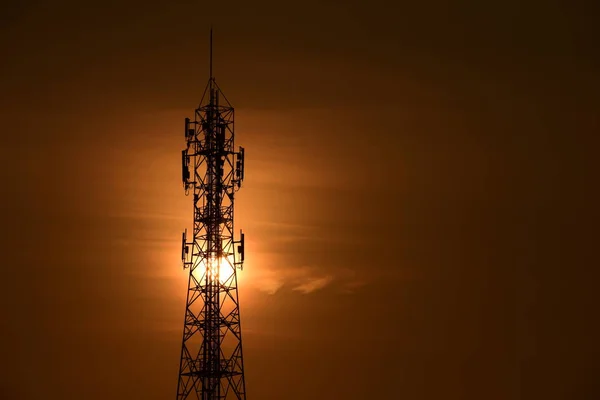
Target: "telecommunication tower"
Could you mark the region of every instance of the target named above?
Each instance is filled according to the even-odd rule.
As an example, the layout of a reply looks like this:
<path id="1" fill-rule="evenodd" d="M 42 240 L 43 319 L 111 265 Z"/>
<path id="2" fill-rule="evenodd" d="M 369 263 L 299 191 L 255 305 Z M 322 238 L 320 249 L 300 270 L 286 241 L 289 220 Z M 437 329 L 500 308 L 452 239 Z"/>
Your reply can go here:
<path id="1" fill-rule="evenodd" d="M 210 400 L 225 399 L 246 400 L 238 290 L 237 270 L 242 268 L 244 257 L 244 234 L 240 232 L 240 240 L 234 240 L 234 195 L 241 186 L 244 176 L 244 148 L 234 149 L 234 110 L 218 86 L 212 73 L 212 29 L 210 39 L 210 77 L 193 120 L 185 118 L 185 129 L 186 149 L 182 151 L 182 178 L 186 195 L 193 194 L 193 233 L 190 242 L 187 237 L 187 229 L 182 236 L 182 264 L 189 274 L 177 394 L 177 400 L 190 399 Z"/>

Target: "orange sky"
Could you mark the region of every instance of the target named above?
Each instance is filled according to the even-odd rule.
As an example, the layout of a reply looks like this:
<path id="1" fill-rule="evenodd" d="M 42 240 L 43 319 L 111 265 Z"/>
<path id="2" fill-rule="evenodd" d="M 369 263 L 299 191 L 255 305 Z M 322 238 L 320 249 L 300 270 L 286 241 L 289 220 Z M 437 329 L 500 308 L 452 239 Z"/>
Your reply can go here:
<path id="1" fill-rule="evenodd" d="M 247 389 L 251 399 L 490 399 L 593 399 L 595 377 L 586 366 L 598 349 L 591 320 L 593 284 L 583 265 L 595 266 L 591 230 L 594 179 L 588 176 L 597 146 L 598 58 L 594 51 L 592 12 L 568 4 L 508 1 L 494 7 L 486 3 L 309 1 L 300 3 L 236 2 L 204 7 L 198 2 L 87 2 L 30 0 L 0 7 L 1 56 L 0 167 L 3 218 L 0 367 L 0 398 L 10 400 L 77 398 L 90 399 L 163 399 L 175 396 L 185 296 L 185 275 L 179 263 L 181 230 L 191 225 L 191 199 L 183 194 L 180 178 L 183 119 L 193 114 L 207 79 L 207 35 L 210 22 L 215 28 L 215 76 L 236 111 L 236 144 L 246 147 L 246 181 L 236 199 L 235 224 L 247 234 L 246 261 L 240 291 Z"/>

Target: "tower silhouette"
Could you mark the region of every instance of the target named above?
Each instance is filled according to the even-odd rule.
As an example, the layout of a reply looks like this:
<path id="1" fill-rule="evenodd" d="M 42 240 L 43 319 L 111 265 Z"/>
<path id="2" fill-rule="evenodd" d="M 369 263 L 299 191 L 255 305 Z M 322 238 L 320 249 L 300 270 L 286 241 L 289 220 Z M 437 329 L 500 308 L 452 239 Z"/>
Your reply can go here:
<path id="1" fill-rule="evenodd" d="M 199 106 L 195 111 L 194 119 L 185 118 L 185 129 L 186 149 L 182 151 L 182 178 L 186 195 L 193 194 L 193 226 L 192 239 L 188 241 L 187 229 L 182 236 L 182 265 L 189 273 L 177 394 L 177 400 L 190 399 L 210 400 L 246 398 L 238 291 L 237 271 L 242 268 L 244 257 L 244 234 L 240 232 L 239 240 L 234 240 L 234 195 L 239 189 L 244 178 L 244 148 L 234 149 L 234 110 L 218 86 L 212 73 L 212 28 L 210 38 L 210 77 Z"/>

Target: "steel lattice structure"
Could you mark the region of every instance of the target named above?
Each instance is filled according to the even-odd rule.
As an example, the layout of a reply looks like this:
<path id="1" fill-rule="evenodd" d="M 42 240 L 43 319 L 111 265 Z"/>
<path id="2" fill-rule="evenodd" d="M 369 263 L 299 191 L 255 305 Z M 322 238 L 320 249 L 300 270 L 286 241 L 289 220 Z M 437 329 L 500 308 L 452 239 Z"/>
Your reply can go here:
<path id="1" fill-rule="evenodd" d="M 238 241 L 234 241 L 234 194 L 240 188 L 244 175 L 244 148 L 234 151 L 234 110 L 221 91 L 212 75 L 212 36 L 211 32 L 211 75 L 193 121 L 186 117 L 185 124 L 185 137 L 188 145 L 182 152 L 183 183 L 186 194 L 193 193 L 193 239 L 188 242 L 186 229 L 182 238 L 182 260 L 184 268 L 189 270 L 188 286 L 177 395 L 177 400 L 190 399 L 210 400 L 225 399 L 246 400 L 238 292 L 237 270 L 242 268 L 244 256 L 244 233 Z"/>

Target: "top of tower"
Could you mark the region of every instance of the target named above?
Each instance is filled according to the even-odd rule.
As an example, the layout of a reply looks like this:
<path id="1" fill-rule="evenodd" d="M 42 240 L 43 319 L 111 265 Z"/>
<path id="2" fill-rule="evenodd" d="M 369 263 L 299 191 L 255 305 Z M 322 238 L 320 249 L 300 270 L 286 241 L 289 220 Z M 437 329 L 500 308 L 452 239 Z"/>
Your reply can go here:
<path id="1" fill-rule="evenodd" d="M 211 24 L 210 31 L 210 43 L 209 47 L 210 51 L 209 64 L 210 78 L 211 82 L 214 78 L 213 75 L 213 70 L 212 66 L 213 62 L 212 63 L 213 57 L 213 29 Z"/>
<path id="2" fill-rule="evenodd" d="M 217 84 L 215 78 L 213 74 L 213 28 L 211 24 L 210 28 L 209 43 L 209 80 L 204 90 L 198 109 L 202 108 L 203 106 L 214 105 L 213 101 L 220 98 L 220 106 L 232 108 L 232 106 L 227 99 Z"/>

